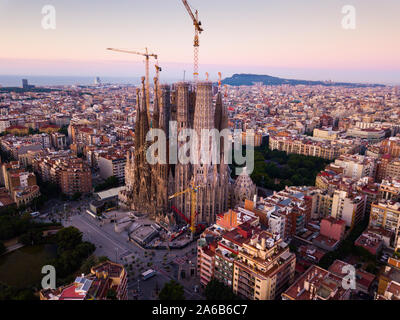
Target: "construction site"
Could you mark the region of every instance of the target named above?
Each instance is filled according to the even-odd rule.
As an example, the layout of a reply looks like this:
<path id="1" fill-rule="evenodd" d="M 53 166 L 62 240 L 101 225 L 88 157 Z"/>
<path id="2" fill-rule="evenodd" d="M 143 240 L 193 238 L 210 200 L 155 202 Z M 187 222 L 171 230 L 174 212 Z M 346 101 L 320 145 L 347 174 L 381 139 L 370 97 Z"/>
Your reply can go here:
<path id="1" fill-rule="evenodd" d="M 153 220 L 146 215 L 138 212 L 120 210 L 116 209 L 103 214 L 100 223 L 104 229 L 112 229 L 115 233 L 119 234 L 122 240 L 127 240 L 133 242 L 143 248 L 150 249 L 158 249 L 162 250 L 179 249 L 186 247 L 192 240 L 192 234 L 187 224 L 178 222 L 173 222 L 168 224 L 164 221 Z"/>
<path id="2" fill-rule="evenodd" d="M 129 153 L 125 170 L 125 188 L 118 194 L 119 208 L 127 212 L 126 216 L 116 220 L 116 232 L 126 232 L 129 239 L 143 246 L 155 248 L 168 248 L 181 247 L 193 240 L 209 225 L 214 224 L 217 214 L 227 211 L 231 183 L 228 164 L 175 164 L 171 163 L 161 164 L 149 164 L 146 159 L 146 150 L 149 144 L 145 137 L 151 128 L 161 129 L 166 133 L 167 139 L 174 139 L 169 131 L 169 121 L 176 121 L 179 133 L 185 129 L 193 129 L 199 133 L 204 129 L 216 129 L 220 131 L 228 127 L 228 116 L 222 102 L 221 85 L 221 72 L 217 87 L 208 79 L 209 75 L 205 73 L 207 81 L 199 81 L 199 35 L 203 30 L 198 11 L 192 8 L 186 0 L 181 0 L 194 26 L 193 55 L 193 80 L 189 82 L 181 82 L 171 85 L 160 85 L 160 73 L 162 69 L 159 63 L 159 54 L 150 52 L 146 47 L 144 52 L 111 48 L 106 49 L 118 53 L 137 55 L 145 57 L 145 77 L 142 77 L 142 86 L 136 90 L 135 146 Z M 154 86 L 150 89 L 150 63 L 154 60 L 155 71 Z M 167 145 L 167 154 L 175 152 Z M 220 150 L 220 160 L 224 157 L 224 150 Z M 176 148 L 179 149 L 184 143 L 179 141 Z"/>

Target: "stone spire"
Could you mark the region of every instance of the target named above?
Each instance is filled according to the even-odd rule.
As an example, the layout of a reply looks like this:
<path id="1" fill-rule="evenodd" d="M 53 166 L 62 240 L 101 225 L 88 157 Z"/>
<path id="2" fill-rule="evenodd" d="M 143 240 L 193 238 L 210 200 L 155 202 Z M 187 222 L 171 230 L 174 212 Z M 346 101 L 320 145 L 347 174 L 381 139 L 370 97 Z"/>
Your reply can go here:
<path id="1" fill-rule="evenodd" d="M 156 77 L 154 77 L 154 96 L 153 111 L 153 115 L 151 123 L 151 128 L 158 128 L 159 126 L 159 120 L 160 116 L 159 109 L 159 91 L 158 78 Z"/>
<path id="2" fill-rule="evenodd" d="M 140 141 L 141 145 L 144 145 L 146 141 L 146 136 L 149 129 L 148 109 L 146 96 L 145 81 L 145 77 L 142 77 L 142 93 L 140 109 L 140 120 L 139 124 L 140 132 Z"/>
<path id="3" fill-rule="evenodd" d="M 163 130 L 164 130 L 165 133 L 167 138 L 169 137 L 169 125 L 171 109 L 170 96 L 170 86 L 168 85 L 161 85 L 160 87 L 159 112 L 159 128 Z"/>
<path id="4" fill-rule="evenodd" d="M 215 118 L 214 116 L 215 124 L 215 128 L 221 131 L 226 128 L 228 128 L 228 118 L 227 111 L 223 104 L 222 100 L 222 96 L 221 92 L 218 92 L 217 94 L 215 112 Z"/>
<path id="5" fill-rule="evenodd" d="M 140 89 L 138 88 L 136 88 L 136 110 L 135 129 L 135 147 L 139 146 L 140 144 L 140 135 L 139 131 L 140 131 L 139 125 L 140 121 L 140 113 L 141 115 L 140 108 Z"/>
<path id="6" fill-rule="evenodd" d="M 212 89 L 212 82 L 207 81 L 205 82 L 200 82 L 197 84 L 196 101 L 194 119 L 194 126 L 199 138 L 201 135 L 201 129 L 211 129 L 215 128 L 214 123 L 214 113 Z"/>

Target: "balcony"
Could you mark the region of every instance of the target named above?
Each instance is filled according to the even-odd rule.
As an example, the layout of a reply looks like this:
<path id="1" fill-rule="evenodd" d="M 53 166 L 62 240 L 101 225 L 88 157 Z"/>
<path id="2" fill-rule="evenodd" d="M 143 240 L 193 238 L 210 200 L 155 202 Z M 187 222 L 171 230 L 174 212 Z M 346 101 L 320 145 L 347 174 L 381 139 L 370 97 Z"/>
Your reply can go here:
<path id="1" fill-rule="evenodd" d="M 254 288 L 254 283 L 255 285 L 254 281 L 250 281 L 247 279 L 243 277 L 239 276 L 238 281 L 239 282 L 252 289 Z"/>

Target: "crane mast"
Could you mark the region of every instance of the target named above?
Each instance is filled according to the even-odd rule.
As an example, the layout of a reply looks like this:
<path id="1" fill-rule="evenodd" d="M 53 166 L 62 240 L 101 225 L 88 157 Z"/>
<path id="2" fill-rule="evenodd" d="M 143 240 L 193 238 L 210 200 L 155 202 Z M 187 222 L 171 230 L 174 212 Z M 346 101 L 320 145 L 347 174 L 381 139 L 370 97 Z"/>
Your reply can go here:
<path id="1" fill-rule="evenodd" d="M 132 51 L 120 49 L 111 48 L 107 48 L 107 50 L 124 53 L 139 55 L 143 56 L 146 58 L 145 63 L 145 68 L 146 76 L 145 81 L 146 91 L 146 95 L 147 111 L 148 119 L 150 119 L 150 115 L 149 111 L 150 105 L 149 76 L 149 60 L 151 56 L 157 60 L 158 59 L 158 55 L 153 53 L 148 53 L 148 49 L 146 47 L 145 49 L 145 53 L 138 52 L 136 51 Z M 159 68 L 158 63 L 157 61 L 157 65 L 156 69 L 161 72 L 161 68 Z M 157 76 L 158 78 L 158 74 L 157 72 Z"/>
<path id="2" fill-rule="evenodd" d="M 196 214 L 197 194 L 198 190 L 200 186 L 196 186 L 193 179 L 192 185 L 188 188 L 182 191 L 176 193 L 168 197 L 169 201 L 170 200 L 186 193 L 190 193 L 191 208 L 190 221 L 190 227 L 192 239 L 194 234 L 196 230 Z"/>
<path id="3" fill-rule="evenodd" d="M 194 59 L 193 72 L 194 82 L 196 83 L 198 80 L 199 73 L 198 69 L 199 51 L 199 35 L 203 30 L 201 26 L 201 22 L 199 20 L 198 16 L 198 12 L 196 9 L 194 13 L 193 13 L 191 8 L 186 0 L 182 0 L 183 3 L 193 22 L 194 28 L 195 26 L 194 43 Z"/>

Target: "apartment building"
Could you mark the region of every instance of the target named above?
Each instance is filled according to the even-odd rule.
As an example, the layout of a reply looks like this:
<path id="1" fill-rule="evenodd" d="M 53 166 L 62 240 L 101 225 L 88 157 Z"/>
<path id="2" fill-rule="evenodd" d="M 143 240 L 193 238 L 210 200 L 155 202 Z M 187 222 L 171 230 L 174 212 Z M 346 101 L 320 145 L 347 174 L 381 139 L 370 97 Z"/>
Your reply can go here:
<path id="1" fill-rule="evenodd" d="M 26 187 L 36 185 L 36 177 L 34 173 L 25 171 L 24 169 L 20 167 L 19 163 L 16 160 L 11 162 L 2 164 L 2 176 L 5 187 L 11 193 L 15 188 L 20 187 Z"/>
<path id="2" fill-rule="evenodd" d="M 336 219 L 340 219 L 345 221 L 347 227 L 352 228 L 363 220 L 365 214 L 366 200 L 366 196 L 355 192 L 350 193 L 346 191 L 340 190 L 336 190 L 333 194 L 332 203 L 332 207 L 331 216 Z"/>
<path id="3" fill-rule="evenodd" d="M 379 197 L 382 199 L 386 200 L 399 201 L 400 199 L 400 177 L 396 178 L 394 178 L 386 180 L 382 180 L 381 184 L 379 186 Z"/>
<path id="4" fill-rule="evenodd" d="M 382 295 L 378 294 L 377 295 L 375 300 L 400 300 L 400 283 L 392 280 L 393 281 L 388 282 L 388 283 Z"/>
<path id="5" fill-rule="evenodd" d="M 251 211 L 260 217 L 260 222 L 268 228 L 268 231 L 281 238 L 285 239 L 290 236 L 296 235 L 302 231 L 307 223 L 311 220 L 313 208 L 315 207 L 317 193 L 315 187 L 300 187 L 290 186 L 268 197 L 264 198 L 261 197 L 245 201 L 245 209 Z"/>
<path id="6" fill-rule="evenodd" d="M 389 162 L 386 167 L 382 174 L 382 175 L 384 179 L 388 179 L 394 177 L 400 177 L 400 161 L 398 160 L 393 160 Z"/>
<path id="7" fill-rule="evenodd" d="M 385 139 L 386 135 L 386 131 L 382 129 L 374 128 L 369 128 L 363 129 L 354 127 L 347 130 L 346 135 L 347 133 L 347 136 L 356 138 L 365 139 L 372 144 L 377 143 Z"/>
<path id="8" fill-rule="evenodd" d="M 270 233 L 257 227 L 259 218 L 243 214 L 241 219 L 243 223 L 233 228 L 222 228 L 216 224 L 206 229 L 198 241 L 197 267 L 200 278 L 200 283 L 204 286 L 214 278 L 231 287 L 236 294 L 251 300 L 272 300 L 293 280 L 294 275 L 296 256 L 290 252 L 287 244 Z"/>
<path id="9" fill-rule="evenodd" d="M 1 133 L 6 131 L 8 127 L 9 128 L 11 126 L 10 121 L 8 118 L 4 118 L 0 119 L 0 131 Z"/>
<path id="10" fill-rule="evenodd" d="M 381 153 L 385 154 L 389 154 L 393 157 L 396 158 L 400 157 L 400 137 L 398 136 L 394 137 L 391 137 L 382 141 L 380 145 L 380 147 Z"/>
<path id="11" fill-rule="evenodd" d="M 261 231 L 253 235 L 248 242 L 244 243 L 242 247 L 238 252 L 237 260 L 235 260 L 233 278 L 233 292 L 244 298 L 252 300 L 273 300 L 293 281 L 295 269 L 296 259 L 295 254 L 290 252 L 287 244 L 280 239 L 276 240 L 273 235 L 265 231 Z"/>
<path id="12" fill-rule="evenodd" d="M 87 275 L 83 275 L 75 278 L 74 282 L 68 285 L 54 289 L 42 289 L 40 292 L 40 300 L 106 300 L 110 299 L 123 300 L 127 300 L 127 275 L 126 271 L 122 265 L 109 261 L 107 261 L 91 268 L 91 273 Z"/>
<path id="13" fill-rule="evenodd" d="M 100 171 L 100 175 L 103 179 L 107 179 L 109 177 L 113 176 L 117 177 L 120 183 L 124 183 L 125 179 L 125 173 L 126 157 L 125 153 L 119 152 L 121 153 L 107 154 L 101 155 L 98 159 L 98 166 Z"/>
<path id="14" fill-rule="evenodd" d="M 334 140 L 338 139 L 339 133 L 339 131 L 333 131 L 331 127 L 329 128 L 315 128 L 313 131 L 313 137 L 328 140 Z"/>
<path id="15" fill-rule="evenodd" d="M 393 258 L 389 258 L 386 266 L 385 267 L 384 271 L 380 273 L 379 278 L 377 293 L 377 295 L 385 296 L 385 292 L 387 291 L 388 287 L 388 286 L 391 282 L 395 282 L 400 283 L 400 260 Z M 390 297 L 385 297 L 388 298 Z"/>
<path id="16" fill-rule="evenodd" d="M 17 207 L 23 206 L 28 204 L 41 195 L 39 186 L 37 185 L 31 185 L 33 186 L 22 187 L 18 187 L 14 188 L 12 192 L 11 191 L 12 198 L 17 205 Z"/>
<path id="17" fill-rule="evenodd" d="M 342 285 L 342 278 L 316 265 L 311 265 L 309 269 L 294 282 L 282 295 L 282 300 L 350 300 L 351 289 L 345 289 Z"/>
<path id="18" fill-rule="evenodd" d="M 89 193 L 92 189 L 92 175 L 89 166 L 82 159 L 72 155 L 69 150 L 61 150 L 59 151 L 53 151 L 35 155 L 32 161 L 33 170 L 39 175 L 42 181 L 51 182 L 60 186 L 62 192 L 68 195 L 72 195 L 77 192 L 82 193 Z"/>
<path id="19" fill-rule="evenodd" d="M 65 163 L 58 168 L 59 172 L 60 182 L 61 191 L 67 195 L 72 195 L 76 193 L 87 193 L 91 192 L 92 188 L 92 180 L 91 171 L 89 167 L 83 162 L 73 162 Z"/>
<path id="20" fill-rule="evenodd" d="M 345 153 L 352 154 L 359 150 L 359 144 L 354 141 L 341 139 L 339 140 L 327 140 L 303 136 L 275 136 L 271 135 L 269 138 L 269 148 L 272 150 L 284 151 L 289 154 L 299 154 L 307 156 L 312 156 L 332 160 Z"/>
<path id="21" fill-rule="evenodd" d="M 380 200 L 372 204 L 371 209 L 369 224 L 369 226 L 374 228 L 377 227 L 383 228 L 384 230 L 392 232 L 394 234 L 394 238 L 391 244 L 392 247 L 396 248 L 400 247 L 399 235 L 400 219 L 400 203 L 395 201 L 387 200 Z"/>
<path id="22" fill-rule="evenodd" d="M 67 146 L 67 140 L 65 135 L 61 133 L 57 132 L 55 132 L 50 135 L 51 139 L 51 143 L 53 147 L 57 150 L 62 150 L 66 148 Z"/>
<path id="23" fill-rule="evenodd" d="M 344 169 L 343 172 L 343 176 L 358 180 L 364 177 L 375 177 L 375 160 L 376 159 L 360 155 L 342 155 L 335 160 L 335 165 L 339 166 Z"/>
<path id="24" fill-rule="evenodd" d="M 234 260 L 238 253 L 239 249 L 245 241 L 248 241 L 249 237 L 254 230 L 258 230 L 259 218 L 252 213 L 245 210 L 238 211 L 230 210 L 228 212 L 218 215 L 216 224 L 206 229 L 202 234 L 198 242 L 197 268 L 200 278 L 200 282 L 204 287 L 214 277 L 227 285 L 232 286 L 233 272 L 233 266 Z"/>
<path id="25" fill-rule="evenodd" d="M 314 220 L 319 220 L 322 218 L 331 216 L 332 210 L 332 203 L 333 199 L 331 195 L 326 191 L 317 188 L 316 193 L 315 200 L 312 212 L 311 219 Z"/>

